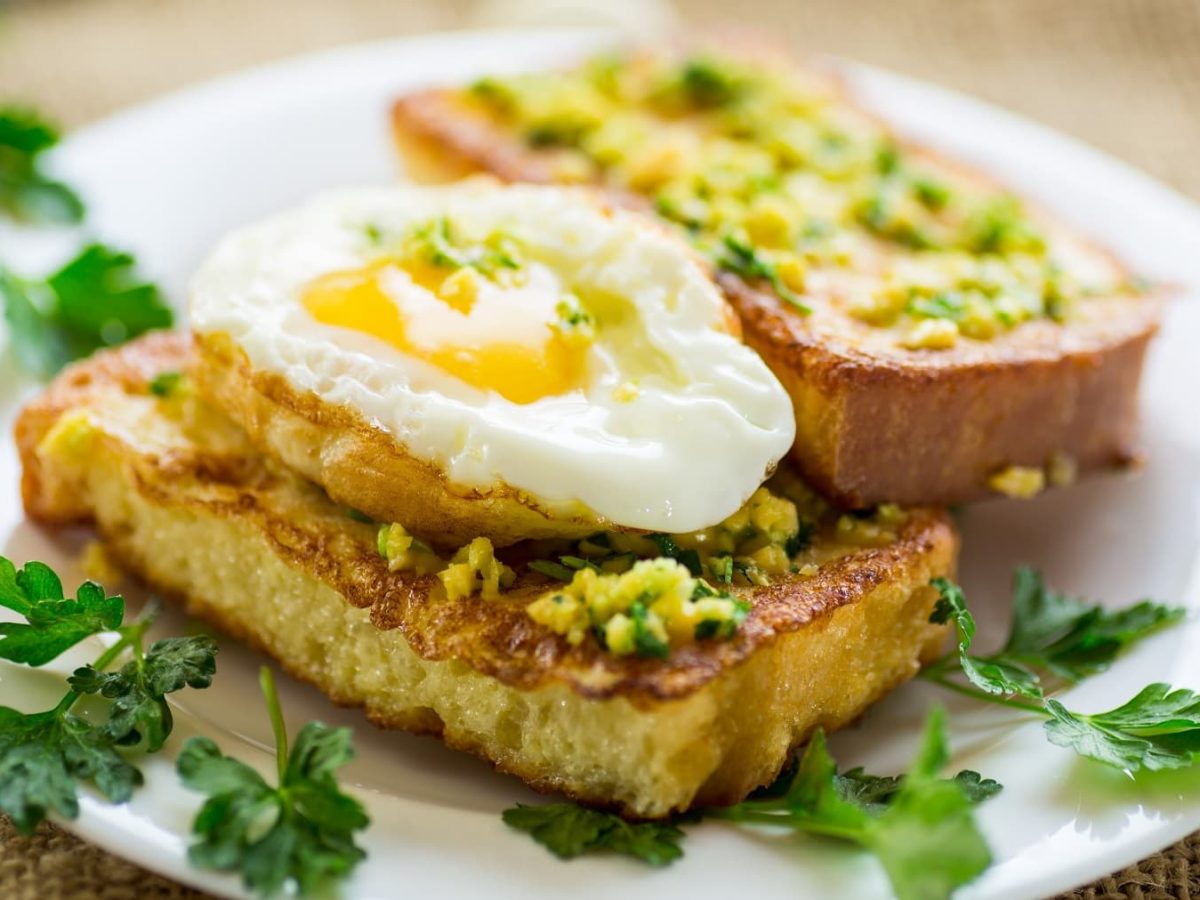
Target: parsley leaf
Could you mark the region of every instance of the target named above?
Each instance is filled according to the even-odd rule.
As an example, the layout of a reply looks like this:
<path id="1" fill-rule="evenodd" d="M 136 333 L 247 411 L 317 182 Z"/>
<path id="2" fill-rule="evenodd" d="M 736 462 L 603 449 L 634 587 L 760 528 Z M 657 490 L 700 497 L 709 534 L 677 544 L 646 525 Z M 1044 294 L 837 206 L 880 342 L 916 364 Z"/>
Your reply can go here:
<path id="1" fill-rule="evenodd" d="M 105 673 L 88 666 L 77 669 L 68 682 L 80 694 L 99 694 L 114 701 L 104 730 L 116 744 L 129 745 L 145 742 L 146 752 L 155 752 L 161 748 L 172 729 L 173 721 L 165 696 L 187 687 L 202 689 L 210 685 L 216 668 L 215 657 L 217 650 L 215 641 L 209 635 L 162 639 L 151 646 L 143 657 L 135 657 L 116 672 Z"/>
<path id="2" fill-rule="evenodd" d="M 1041 691 L 1037 676 L 1022 665 L 1005 659 L 974 658 L 970 653 L 976 630 L 974 618 L 966 606 L 965 597 L 960 587 L 944 578 L 934 578 L 931 583 L 940 593 L 931 621 L 937 623 L 953 622 L 957 634 L 959 667 L 970 683 L 988 694 L 1041 698 Z"/>
<path id="3" fill-rule="evenodd" d="M 572 803 L 565 802 L 534 806 L 519 804 L 502 812 L 503 821 L 511 827 L 525 832 L 559 858 L 568 859 L 603 850 L 635 857 L 653 866 L 664 866 L 684 855 L 679 843 L 685 833 L 673 824 L 652 822 L 630 823 L 614 814 L 584 808 Z"/>
<path id="4" fill-rule="evenodd" d="M 292 883 L 303 896 L 329 888 L 334 881 L 345 877 L 366 855 L 354 841 L 354 834 L 370 823 L 360 803 L 340 790 L 334 773 L 353 757 L 350 730 L 313 722 L 303 727 L 290 753 L 278 698 L 269 669 L 263 667 L 259 678 L 276 737 L 278 787 L 271 787 L 254 769 L 231 757 L 224 756 L 215 742 L 201 736 L 190 739 L 177 760 L 177 769 L 185 786 L 209 796 L 192 824 L 198 839 L 189 849 L 189 860 L 200 868 L 240 872 L 245 886 L 263 896 L 273 895 Z"/>
<path id="5" fill-rule="evenodd" d="M 14 351 L 22 366 L 41 378 L 48 378 L 71 361 L 85 356 L 103 347 L 115 345 L 153 329 L 170 327 L 174 318 L 156 286 L 137 280 L 132 256 L 95 243 L 84 248 L 78 256 L 44 281 L 27 280 L 0 269 L 0 297 L 12 335 Z"/>
<path id="6" fill-rule="evenodd" d="M 1048 739 L 1054 744 L 1072 749 L 1082 756 L 1130 771 L 1183 768 L 1195 763 L 1195 755 L 1200 749 L 1200 696 L 1187 689 L 1172 689 L 1168 684 L 1156 683 L 1148 686 L 1128 702 L 1111 711 L 1088 715 L 1071 712 L 1054 700 L 1048 700 L 1046 706 L 1051 717 L 1045 724 Z"/>
<path id="7" fill-rule="evenodd" d="M 839 777 L 821 731 L 814 734 L 785 793 L 780 796 L 749 800 L 714 814 L 735 821 L 776 825 L 856 843 L 875 854 L 885 868 L 897 896 L 903 900 L 926 900 L 949 897 L 954 889 L 972 880 L 990 864 L 991 855 L 971 812 L 981 793 L 971 787 L 971 776 L 943 779 L 938 776 L 948 759 L 943 711 L 935 709 L 928 718 L 918 755 L 903 779 L 867 777 L 858 769 Z"/>
<path id="8" fill-rule="evenodd" d="M 29 835 L 51 810 L 69 818 L 78 816 L 77 781 L 92 781 L 103 796 L 115 804 L 128 800 L 134 788 L 142 783 L 142 775 L 114 749 L 112 740 L 104 730 L 60 708 L 36 714 L 24 714 L 8 707 L 0 707 L 0 811 L 9 815 L 20 833 Z"/>
<path id="9" fill-rule="evenodd" d="M 1144 600 L 1127 608 L 1113 611 L 1049 590 L 1038 572 L 1027 567 L 1019 567 L 1014 574 L 1013 596 L 1014 614 L 1011 631 L 1001 656 L 1044 670 L 1068 682 L 1075 682 L 1107 668 L 1124 647 L 1165 625 L 1177 622 L 1185 611 Z"/>
<path id="10" fill-rule="evenodd" d="M 1015 571 L 1013 590 L 1013 619 L 1007 642 L 998 653 L 982 657 L 970 654 L 976 628 L 960 587 L 941 577 L 930 582 L 940 593 L 931 622 L 954 622 L 958 639 L 958 667 L 970 683 L 988 694 L 1041 699 L 1045 692 L 1044 682 L 1049 676 L 1070 684 L 1106 669 L 1126 646 L 1181 618 L 1184 610 L 1144 600 L 1124 609 L 1110 610 L 1049 590 L 1038 572 L 1023 566 Z M 931 668 L 930 673 L 936 681 L 946 667 L 945 660 Z"/>
<path id="11" fill-rule="evenodd" d="M 878 855 L 900 900 L 926 900 L 949 897 L 953 889 L 975 878 L 990 863 L 990 853 L 972 817 L 972 807 L 1001 790 L 997 783 L 968 770 L 949 780 L 938 777 L 948 758 L 943 711 L 935 709 L 927 723 L 920 752 L 906 776 L 882 777 L 865 774 L 861 768 L 839 775 L 820 730 L 814 735 L 802 757 L 768 787 L 758 790 L 745 802 L 725 809 L 706 810 L 685 819 L 692 822 L 704 816 L 740 823 L 767 824 L 856 843 Z M 614 814 L 583 808 L 571 803 L 557 803 L 535 806 L 518 805 L 503 812 L 503 822 L 530 835 L 563 860 L 605 850 L 634 856 L 659 867 L 683 855 L 679 843 L 685 835 L 676 822 L 629 823 Z"/>
<path id="12" fill-rule="evenodd" d="M 878 811 L 889 805 L 898 793 L 903 783 L 903 776 L 878 776 L 867 774 L 859 767 L 835 776 L 838 790 L 845 799 L 851 800 L 873 811 Z M 983 778 L 979 773 L 971 770 L 962 770 L 953 779 L 972 803 L 981 803 L 1001 792 L 1003 786 L 992 779 Z"/>
<path id="13" fill-rule="evenodd" d="M 1191 766 L 1200 750 L 1200 695 L 1160 683 L 1151 684 L 1118 709 L 1096 714 L 1075 713 L 1045 694 L 1045 678 L 1071 684 L 1108 667 L 1123 648 L 1182 616 L 1183 611 L 1144 600 L 1124 609 L 1110 610 L 1049 591 L 1036 571 L 1018 568 L 1014 582 L 1014 621 L 1004 648 L 992 657 L 978 658 L 969 654 L 975 627 L 960 587 L 942 578 L 930 582 L 941 594 L 930 621 L 955 623 L 958 634 L 958 652 L 933 663 L 921 676 L 959 693 L 1044 716 L 1047 739 L 1089 758 L 1132 772 Z M 966 686 L 953 678 L 956 671 L 967 679 Z"/>
<path id="14" fill-rule="evenodd" d="M 91 635 L 115 629 L 122 623 L 125 604 L 121 597 L 108 597 L 100 586 L 89 581 L 79 587 L 76 600 L 65 599 L 61 582 L 50 568 L 39 562 L 29 562 L 19 571 L 9 559 L 0 556 L 0 605 L 26 617 L 27 623 L 0 623 L 0 658 L 33 666 L 43 665 Z"/>
<path id="15" fill-rule="evenodd" d="M 67 186 L 45 176 L 39 168 L 40 155 L 59 141 L 58 130 L 32 110 L 18 107 L 2 107 L 0 111 L 0 210 L 18 221 L 35 224 L 50 223 L 73 223 L 82 220 L 84 207 L 77 195 Z"/>
<path id="16" fill-rule="evenodd" d="M 120 748 L 143 740 L 148 753 L 159 749 L 171 731 L 172 719 L 163 695 L 185 687 L 208 687 L 215 669 L 216 645 L 207 637 L 165 639 L 143 651 L 143 640 L 154 612 L 123 625 L 124 603 L 120 597 L 108 597 L 100 586 L 88 581 L 79 587 L 76 600 L 65 599 L 61 580 L 43 563 L 29 562 L 19 571 L 10 560 L 0 556 L 0 604 L 25 616 L 28 623 L 0 623 L 0 658 L 41 666 L 90 635 L 107 632 L 118 637 L 91 665 L 79 668 L 69 680 L 70 688 L 52 710 L 28 713 L 0 706 L 0 812 L 10 815 L 19 830 L 29 834 L 50 811 L 72 818 L 78 814 L 77 784 L 89 780 L 111 802 L 124 802 L 142 781 L 141 773 L 121 755 Z M 100 725 L 70 712 L 85 693 L 97 693 L 112 700 L 107 721 Z M 107 667 L 132 650 L 132 660 L 115 673 L 106 673 Z"/>
<path id="17" fill-rule="evenodd" d="M 975 771 L 971 770 L 962 770 L 953 778 L 970 801 L 977 804 L 985 801 L 997 795 L 1003 790 L 1003 786 L 993 779 L 985 778 Z"/>

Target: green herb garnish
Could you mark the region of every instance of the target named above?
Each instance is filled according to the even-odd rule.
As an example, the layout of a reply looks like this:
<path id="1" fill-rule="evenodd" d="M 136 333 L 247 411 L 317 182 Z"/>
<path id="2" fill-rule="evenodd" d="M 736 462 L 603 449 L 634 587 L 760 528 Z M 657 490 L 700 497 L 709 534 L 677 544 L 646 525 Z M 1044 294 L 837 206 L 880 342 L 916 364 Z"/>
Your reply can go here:
<path id="1" fill-rule="evenodd" d="M 564 860 L 603 850 L 631 855 L 658 867 L 683 856 L 680 844 L 685 835 L 678 825 L 706 818 L 787 828 L 798 832 L 855 843 L 874 853 L 883 864 L 900 900 L 936 900 L 949 897 L 955 888 L 972 880 L 990 864 L 990 853 L 972 816 L 973 807 L 1002 790 L 999 784 L 967 770 L 948 780 L 939 777 L 948 757 L 943 712 L 935 709 L 927 722 L 920 751 L 909 772 L 903 777 L 872 776 L 858 768 L 839 775 L 821 731 L 815 733 L 799 762 L 773 783 L 738 805 L 692 813 L 673 822 L 629 824 L 614 814 L 589 810 L 567 802 L 537 806 L 519 805 L 503 812 L 504 822 L 527 833 Z"/>
<path id="2" fill-rule="evenodd" d="M 664 866 L 684 855 L 679 843 L 685 833 L 672 823 L 629 823 L 615 814 L 588 809 L 568 802 L 534 806 L 521 804 L 505 810 L 502 815 L 503 821 L 511 827 L 525 832 L 561 859 L 571 859 L 585 854 L 606 851 L 634 857 L 654 866 Z"/>
<path id="3" fill-rule="evenodd" d="M 354 841 L 354 834 L 370 824 L 362 805 L 340 789 L 334 773 L 353 758 L 352 731 L 313 722 L 303 727 L 289 753 L 286 729 L 270 669 L 262 667 L 259 681 L 275 733 L 278 786 L 271 787 L 256 770 L 232 757 L 224 756 L 211 738 L 191 737 L 177 760 L 177 769 L 186 787 L 208 795 L 192 826 L 199 840 L 189 847 L 189 860 L 199 868 L 241 872 L 244 886 L 266 898 L 292 885 L 305 897 L 327 888 L 350 873 L 366 854 Z"/>
<path id="4" fill-rule="evenodd" d="M 1148 686 L 1128 702 L 1111 711 L 1088 715 L 1071 712 L 1056 700 L 1046 700 L 1046 707 L 1053 718 L 1046 723 L 1047 738 L 1054 744 L 1072 749 L 1084 756 L 1129 771 L 1170 769 L 1191 766 L 1200 747 L 1200 695 L 1185 689 L 1172 689 L 1168 684 L 1156 683 Z"/>
<path id="5" fill-rule="evenodd" d="M 152 395 L 162 398 L 168 398 L 179 388 L 183 381 L 184 376 L 180 372 L 172 371 L 164 371 L 153 377 L 148 384 L 148 390 Z"/>
<path id="6" fill-rule="evenodd" d="M 747 90 L 748 85 L 745 79 L 735 74 L 729 66 L 711 58 L 694 58 L 685 62 L 679 71 L 679 86 L 690 103 L 701 108 L 714 108 L 727 105 L 741 98 Z"/>
<path id="7" fill-rule="evenodd" d="M 69 681 L 70 689 L 53 709 L 31 714 L 0 706 L 0 811 L 9 815 L 20 832 L 28 835 L 51 811 L 71 819 L 78 815 L 78 784 L 89 781 L 108 801 L 124 803 L 142 781 L 141 772 L 124 757 L 120 748 L 140 746 L 147 752 L 157 752 L 171 732 L 172 719 L 164 696 L 186 687 L 207 688 L 215 671 L 216 643 L 208 636 L 165 639 L 144 648 L 144 638 L 154 612 L 123 625 L 124 603 L 120 597 L 110 597 L 97 585 L 88 581 L 78 589 L 76 599 L 65 599 L 60 579 L 47 566 L 32 561 L 19 571 L 9 560 L 0 556 L 0 605 L 23 615 L 25 623 L 0 623 L 0 658 L 33 666 L 45 664 L 91 635 L 109 633 L 117 640 L 90 665 L 76 669 Z M 72 710 L 82 697 L 91 693 L 108 700 L 107 716 L 78 717 Z M 118 671 L 105 671 L 124 656 L 130 658 Z"/>
<path id="8" fill-rule="evenodd" d="M 972 814 L 974 804 L 1000 790 L 996 783 L 977 780 L 975 773 L 962 773 L 952 780 L 938 777 L 948 758 L 943 711 L 935 709 L 928 718 L 920 748 L 908 773 L 902 779 L 880 779 L 864 775 L 858 769 L 839 777 L 822 732 L 815 733 L 789 783 L 776 796 L 749 800 L 712 815 L 737 822 L 782 826 L 802 832 L 853 842 L 872 852 L 882 863 L 900 900 L 926 900 L 949 897 L 954 889 L 976 878 L 991 862 L 990 853 Z"/>
<path id="9" fill-rule="evenodd" d="M 57 129 L 30 109 L 18 107 L 2 107 L 0 111 L 0 210 L 20 222 L 35 224 L 76 223 L 83 218 L 84 208 L 82 201 L 69 187 L 46 176 L 40 169 L 40 156 L 59 141 Z"/>
<path id="10" fill-rule="evenodd" d="M 761 280 L 766 281 L 781 299 L 802 313 L 811 313 L 810 309 L 799 296 L 785 285 L 775 264 L 759 253 L 751 244 L 732 235 L 727 234 L 722 239 L 721 246 L 714 259 L 715 264 L 722 269 L 750 281 Z"/>
<path id="11" fill-rule="evenodd" d="M 24 279 L 0 268 L 0 299 L 11 331 L 13 349 L 22 366 L 39 377 L 48 378 L 70 362 L 103 347 L 119 344 L 150 330 L 169 327 L 173 322 L 173 315 L 156 286 L 136 279 L 133 258 L 129 255 L 95 243 L 85 248 L 77 257 L 43 281 Z"/>
<path id="12" fill-rule="evenodd" d="M 999 652 L 981 657 L 971 653 L 976 628 L 961 588 L 943 578 L 931 582 L 941 595 L 930 621 L 955 624 L 958 649 L 921 673 L 927 679 L 964 695 L 1045 716 L 1048 740 L 1086 757 L 1131 771 L 1191 766 L 1200 747 L 1200 698 L 1191 691 L 1153 683 L 1127 703 L 1111 711 L 1087 715 L 1073 712 L 1047 695 L 1049 690 L 1068 685 L 1108 668 L 1124 648 L 1183 617 L 1183 610 L 1144 600 L 1130 607 L 1111 611 L 1047 589 L 1037 572 L 1023 567 L 1016 572 L 1013 591 L 1014 617 L 1008 640 Z"/>
<path id="13" fill-rule="evenodd" d="M 670 535 L 659 533 L 646 535 L 656 546 L 661 556 L 675 560 L 685 567 L 693 577 L 700 578 L 703 573 L 700 556 L 696 549 L 682 549 Z"/>
<path id="14" fill-rule="evenodd" d="M 499 235 L 494 235 L 485 241 L 468 245 L 458 240 L 448 218 L 438 218 L 418 228 L 413 234 L 413 239 L 430 264 L 442 268 L 454 270 L 470 267 L 486 277 L 491 277 L 501 270 L 519 270 L 522 265 L 512 241 Z"/>

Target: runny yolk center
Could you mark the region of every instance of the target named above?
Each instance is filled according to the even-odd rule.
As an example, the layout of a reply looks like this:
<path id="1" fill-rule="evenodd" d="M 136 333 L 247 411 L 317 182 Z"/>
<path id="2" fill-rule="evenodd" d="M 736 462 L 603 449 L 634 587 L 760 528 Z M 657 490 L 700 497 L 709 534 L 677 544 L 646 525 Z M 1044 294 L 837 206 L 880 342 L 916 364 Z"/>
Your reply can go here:
<path id="1" fill-rule="evenodd" d="M 393 260 L 382 260 L 357 269 L 332 272 L 314 279 L 303 292 L 302 303 L 313 319 L 323 324 L 356 331 L 386 342 L 404 354 L 421 360 L 478 389 L 494 391 L 513 403 L 524 404 L 569 392 L 583 384 L 587 346 L 568 339 L 551 325 L 557 318 L 554 311 L 557 297 L 543 285 L 506 288 L 482 283 L 482 276 L 456 276 L 459 286 L 475 277 L 476 285 L 458 291 L 448 281 L 453 272 L 422 265 L 403 265 Z"/>

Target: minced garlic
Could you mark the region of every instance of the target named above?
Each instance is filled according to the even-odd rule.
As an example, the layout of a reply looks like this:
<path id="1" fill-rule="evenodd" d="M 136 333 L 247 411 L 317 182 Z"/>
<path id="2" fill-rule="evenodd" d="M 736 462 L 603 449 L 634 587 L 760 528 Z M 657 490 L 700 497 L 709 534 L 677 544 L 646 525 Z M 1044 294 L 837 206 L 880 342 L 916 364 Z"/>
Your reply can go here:
<path id="1" fill-rule="evenodd" d="M 38 455 L 55 455 L 66 458 L 78 458 L 89 451 L 97 431 L 86 410 L 75 410 L 61 416 L 41 440 L 37 449 Z"/>
<path id="2" fill-rule="evenodd" d="M 642 57 L 586 65 L 574 71 L 484 79 L 469 94 L 482 109 L 538 147 L 550 148 L 552 165 L 573 167 L 609 184 L 646 195 L 665 218 L 679 224 L 721 268 L 800 294 L 815 268 L 847 266 L 859 258 L 878 259 L 878 244 L 904 247 L 897 259 L 918 263 L 916 277 L 893 278 L 886 268 L 878 275 L 888 288 L 879 296 L 852 301 L 849 313 L 874 326 L 896 329 L 897 342 L 917 349 L 948 349 L 960 338 L 987 340 L 1033 317 L 1062 321 L 1085 290 L 1067 278 L 1048 251 L 1045 239 L 1017 200 L 993 187 L 928 164 L 896 143 L 881 124 L 845 105 L 821 81 L 750 61 L 703 57 L 677 60 Z M 750 249 L 739 258 L 723 251 L 730 239 Z"/>
<path id="3" fill-rule="evenodd" d="M 450 601 L 464 599 L 478 592 L 486 600 L 498 599 L 503 589 L 510 587 L 516 577 L 514 571 L 495 557 L 493 545 L 488 538 L 478 537 L 458 550 L 447 567 L 438 573 Z"/>
<path id="4" fill-rule="evenodd" d="M 670 558 L 639 560 L 624 574 L 602 574 L 589 567 L 578 570 L 570 583 L 531 602 L 526 609 L 531 619 L 564 636 L 571 645 L 579 645 L 590 631 L 600 634 L 607 650 L 615 655 L 667 656 L 671 647 L 707 637 L 728 637 L 735 633 L 749 608 L 746 603 L 726 594 L 719 594 L 691 574 L 685 566 Z"/>
<path id="5" fill-rule="evenodd" d="M 1029 499 L 1041 493 L 1046 488 L 1046 474 L 1041 468 L 1011 465 L 997 472 L 988 479 L 988 485 L 993 491 L 1012 498 Z"/>
<path id="6" fill-rule="evenodd" d="M 380 527 L 377 536 L 377 551 L 387 560 L 389 571 L 407 571 L 419 575 L 437 575 L 445 590 L 447 598 L 452 601 L 464 599 L 478 593 L 485 599 L 494 600 L 514 582 L 515 572 L 496 558 L 491 540 L 480 536 L 459 549 L 447 564 L 429 545 L 412 536 L 399 522 Z"/>
<path id="7" fill-rule="evenodd" d="M 436 574 L 444 567 L 444 562 L 427 544 L 415 538 L 399 522 L 381 526 L 377 536 L 377 550 L 387 560 L 389 571 L 410 571 L 420 575 Z"/>
<path id="8" fill-rule="evenodd" d="M 906 335 L 901 343 L 908 349 L 920 349 L 941 350 L 953 348 L 957 343 L 959 335 L 959 329 L 955 322 L 945 319 L 937 319 L 931 318 L 918 321 Z"/>

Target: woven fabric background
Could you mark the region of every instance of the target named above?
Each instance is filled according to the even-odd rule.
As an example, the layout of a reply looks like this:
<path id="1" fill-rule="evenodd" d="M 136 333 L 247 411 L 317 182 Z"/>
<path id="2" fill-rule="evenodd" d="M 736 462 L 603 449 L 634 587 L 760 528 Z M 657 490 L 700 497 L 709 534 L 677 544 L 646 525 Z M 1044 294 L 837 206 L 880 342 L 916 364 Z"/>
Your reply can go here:
<path id="1" fill-rule="evenodd" d="M 1143 169 L 1198 199 L 1200 192 L 1200 0 L 739 0 L 735 7 L 739 27 L 755 26 L 805 53 L 831 53 L 867 61 L 974 94 L 1079 137 Z M 719 30 L 732 12 L 725 0 L 675 0 L 674 9 L 644 0 L 79 0 L 0 0 L 0 99 L 32 102 L 70 128 L 165 91 L 245 66 L 336 44 L 432 30 L 495 24 L 613 22 L 667 30 L 673 23 Z M 6 900 L 121 900 L 201 898 L 205 896 L 150 874 L 48 825 L 23 840 L 0 818 L 0 896 Z M 1143 862 L 1066 896 L 1075 900 L 1183 900 L 1200 895 L 1200 833 Z"/>

